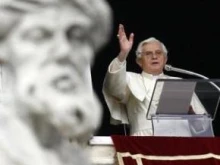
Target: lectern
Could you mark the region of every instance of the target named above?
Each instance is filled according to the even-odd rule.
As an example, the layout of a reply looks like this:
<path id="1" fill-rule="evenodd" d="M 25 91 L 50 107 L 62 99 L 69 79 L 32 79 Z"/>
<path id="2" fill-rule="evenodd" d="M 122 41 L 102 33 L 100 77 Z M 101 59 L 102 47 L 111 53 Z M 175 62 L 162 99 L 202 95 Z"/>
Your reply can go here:
<path id="1" fill-rule="evenodd" d="M 147 119 L 151 119 L 152 123 L 153 133 L 154 136 L 169 136 L 192 137 L 214 137 L 212 123 L 215 118 L 216 113 L 218 108 L 220 96 L 220 79 L 158 79 L 155 84 L 154 91 L 153 91 L 151 100 L 149 104 L 147 115 Z"/>

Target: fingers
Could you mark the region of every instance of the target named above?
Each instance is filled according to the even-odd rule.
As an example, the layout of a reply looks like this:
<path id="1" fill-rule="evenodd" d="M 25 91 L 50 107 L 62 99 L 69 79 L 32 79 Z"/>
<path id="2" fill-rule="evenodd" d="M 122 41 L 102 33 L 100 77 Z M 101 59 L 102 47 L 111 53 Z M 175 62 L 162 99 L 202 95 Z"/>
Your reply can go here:
<path id="1" fill-rule="evenodd" d="M 134 33 L 131 33 L 129 37 L 129 42 L 132 43 L 133 43 L 134 39 Z"/>
<path id="2" fill-rule="evenodd" d="M 125 30 L 123 25 L 121 24 L 119 24 L 119 27 L 117 37 L 126 36 Z M 131 33 L 129 37 L 129 41 L 131 38 L 131 41 L 134 37 L 134 33 Z"/>
<path id="3" fill-rule="evenodd" d="M 119 24 L 118 35 L 116 36 L 121 37 L 127 35 L 125 33 L 124 26 L 121 24 Z"/>

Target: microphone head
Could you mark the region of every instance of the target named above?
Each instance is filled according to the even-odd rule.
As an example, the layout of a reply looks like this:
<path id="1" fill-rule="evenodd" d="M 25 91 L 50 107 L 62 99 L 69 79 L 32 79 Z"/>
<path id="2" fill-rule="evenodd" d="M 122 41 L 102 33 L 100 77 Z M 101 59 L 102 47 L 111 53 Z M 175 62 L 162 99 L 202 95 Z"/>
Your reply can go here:
<path id="1" fill-rule="evenodd" d="M 165 70 L 168 71 L 172 71 L 172 66 L 168 64 L 167 63 L 164 67 Z"/>

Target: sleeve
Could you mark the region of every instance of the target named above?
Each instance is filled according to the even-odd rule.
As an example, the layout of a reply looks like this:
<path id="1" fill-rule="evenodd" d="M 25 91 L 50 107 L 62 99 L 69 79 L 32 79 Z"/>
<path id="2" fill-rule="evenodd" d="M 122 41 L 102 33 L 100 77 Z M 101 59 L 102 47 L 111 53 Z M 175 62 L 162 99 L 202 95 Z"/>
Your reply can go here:
<path id="1" fill-rule="evenodd" d="M 104 98 L 109 109 L 111 117 L 111 121 L 110 119 L 111 124 L 128 124 L 128 121 L 126 108 L 124 103 L 123 103 L 126 98 L 128 97 L 129 93 L 128 86 L 127 88 L 126 71 L 126 62 L 121 63 L 116 57 L 111 63 L 108 68 L 103 84 L 103 88 L 102 93 L 103 91 Z"/>
<path id="2" fill-rule="evenodd" d="M 194 92 L 193 94 L 191 104 L 193 112 L 196 114 L 207 114 L 207 111 L 206 111 L 204 106 L 202 104 L 198 97 Z"/>
<path id="3" fill-rule="evenodd" d="M 112 62 L 109 67 L 109 72 L 112 73 L 119 71 L 120 71 L 121 67 L 122 68 L 126 65 L 126 61 L 121 62 L 117 59 L 119 58 L 115 58 Z"/>

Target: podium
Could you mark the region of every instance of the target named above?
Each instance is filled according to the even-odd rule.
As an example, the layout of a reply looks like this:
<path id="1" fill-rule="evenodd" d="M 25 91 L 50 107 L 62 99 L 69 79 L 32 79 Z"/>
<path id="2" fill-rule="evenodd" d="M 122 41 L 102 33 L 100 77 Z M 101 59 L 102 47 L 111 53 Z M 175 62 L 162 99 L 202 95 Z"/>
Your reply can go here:
<path id="1" fill-rule="evenodd" d="M 156 136 L 165 136 L 194 137 L 214 137 L 214 133 L 212 123 L 215 118 L 219 103 L 220 95 L 220 79 L 158 79 L 156 82 L 149 105 L 147 115 L 146 117 L 152 121 L 153 135 Z"/>

